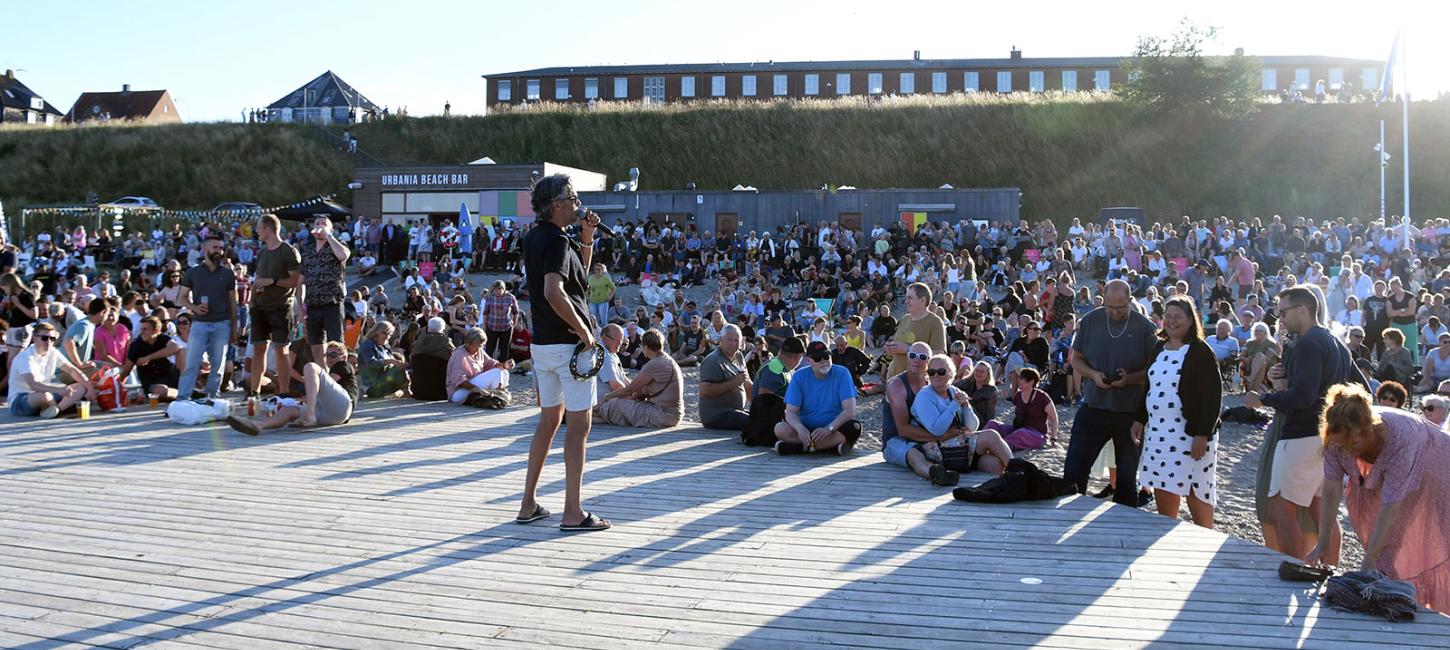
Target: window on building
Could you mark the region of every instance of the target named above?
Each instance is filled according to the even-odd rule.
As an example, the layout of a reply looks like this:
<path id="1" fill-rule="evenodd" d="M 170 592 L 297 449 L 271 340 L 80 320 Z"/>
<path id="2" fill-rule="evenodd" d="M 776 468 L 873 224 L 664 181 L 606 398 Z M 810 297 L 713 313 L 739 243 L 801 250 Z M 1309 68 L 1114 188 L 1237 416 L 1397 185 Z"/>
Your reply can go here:
<path id="1" fill-rule="evenodd" d="M 663 76 L 644 77 L 643 87 L 644 95 L 647 101 L 661 103 L 665 102 L 665 80 Z"/>
<path id="2" fill-rule="evenodd" d="M 742 96 L 752 97 L 757 95 L 757 79 L 755 75 L 743 75 L 741 79 L 742 81 Z"/>
<path id="3" fill-rule="evenodd" d="M 498 80 L 496 84 L 497 101 L 511 101 L 511 80 Z"/>
<path id="4" fill-rule="evenodd" d="M 1078 90 L 1077 81 L 1077 72 L 1072 70 L 1066 70 L 1062 72 L 1062 90 L 1065 92 L 1074 92 Z"/>
<path id="5" fill-rule="evenodd" d="M 979 72 L 964 72 L 964 92 L 977 92 L 979 89 Z"/>
<path id="6" fill-rule="evenodd" d="M 1265 68 L 1262 71 L 1262 90 L 1268 92 L 1275 92 L 1278 90 L 1277 69 Z"/>
<path id="7" fill-rule="evenodd" d="M 628 77 L 617 77 L 613 79 L 614 86 L 613 97 L 616 99 L 626 99 L 628 96 Z"/>
<path id="8" fill-rule="evenodd" d="M 816 74 L 806 74 L 804 81 L 804 94 L 810 96 L 819 95 L 820 75 Z"/>
<path id="9" fill-rule="evenodd" d="M 599 98 L 598 85 L 598 78 L 586 78 L 584 85 L 584 100 L 591 100 Z"/>
<path id="10" fill-rule="evenodd" d="M 850 73 L 838 73 L 836 76 L 836 91 L 838 95 L 847 95 L 851 94 L 851 78 Z"/>
<path id="11" fill-rule="evenodd" d="M 943 94 L 947 92 L 947 74 L 944 72 L 934 72 L 932 75 L 932 93 Z"/>
<path id="12" fill-rule="evenodd" d="M 1029 90 L 1032 92 L 1043 92 L 1045 89 L 1045 71 L 1029 71 Z"/>
<path id="13" fill-rule="evenodd" d="M 999 71 L 997 74 L 997 92 L 1002 93 L 1010 93 L 1012 90 L 1012 75 L 1010 71 Z"/>
<path id="14" fill-rule="evenodd" d="M 711 77 L 711 95 L 715 97 L 722 97 L 725 95 L 726 87 L 726 78 L 721 75 L 716 75 Z"/>
<path id="15" fill-rule="evenodd" d="M 910 72 L 900 73 L 899 82 L 899 94 L 911 94 L 915 93 L 914 82 L 915 80 L 914 73 Z"/>
<path id="16" fill-rule="evenodd" d="M 681 87 L 680 96 L 686 98 L 691 98 L 695 97 L 696 90 L 695 89 L 695 77 L 691 76 L 686 76 L 681 78 Z"/>
<path id="17" fill-rule="evenodd" d="M 1327 82 L 1330 89 L 1336 91 L 1344 84 L 1344 72 L 1343 68 L 1329 68 L 1328 73 Z"/>
<path id="18" fill-rule="evenodd" d="M 540 80 L 534 79 L 526 81 L 526 99 L 530 101 L 538 101 L 540 98 Z"/>
<path id="19" fill-rule="evenodd" d="M 1094 74 L 1094 90 L 1106 92 L 1111 89 L 1111 70 L 1096 70 Z"/>
<path id="20" fill-rule="evenodd" d="M 1296 88 L 1301 91 L 1308 90 L 1311 82 L 1310 77 L 1310 70 L 1306 68 L 1296 68 L 1294 75 L 1294 83 Z"/>
<path id="21" fill-rule="evenodd" d="M 555 100 L 567 100 L 570 98 L 569 87 L 569 83 L 568 79 L 556 79 L 555 84 Z"/>
<path id="22" fill-rule="evenodd" d="M 868 76 L 868 94 L 881 94 L 883 91 L 883 75 L 880 73 L 870 73 Z"/>
<path id="23" fill-rule="evenodd" d="M 1379 77 L 1380 73 L 1380 69 L 1376 67 L 1364 67 L 1361 72 L 1361 90 L 1366 91 L 1374 91 L 1378 89 L 1380 84 Z"/>
<path id="24" fill-rule="evenodd" d="M 778 96 L 782 96 L 788 94 L 788 77 L 784 74 L 777 74 L 773 76 L 773 95 Z"/>

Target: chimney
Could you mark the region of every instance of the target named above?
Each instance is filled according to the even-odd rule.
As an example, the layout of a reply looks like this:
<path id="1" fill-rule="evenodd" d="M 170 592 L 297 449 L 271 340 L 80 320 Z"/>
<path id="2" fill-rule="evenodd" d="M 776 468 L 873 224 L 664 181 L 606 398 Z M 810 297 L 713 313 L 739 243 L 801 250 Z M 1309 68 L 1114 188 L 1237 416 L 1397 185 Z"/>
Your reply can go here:
<path id="1" fill-rule="evenodd" d="M 123 84 L 121 93 L 129 93 L 130 91 L 130 84 Z"/>
<path id="2" fill-rule="evenodd" d="M 1010 54 L 1010 60 L 1022 60 L 1022 54 L 1020 50 L 1013 45 Z"/>
<path id="3" fill-rule="evenodd" d="M 13 69 L 6 69 L 4 74 L 5 80 L 14 80 L 14 73 Z"/>
<path id="4" fill-rule="evenodd" d="M 915 61 L 920 61 L 921 55 L 920 57 L 921 53 L 920 50 L 914 50 L 914 57 L 913 57 Z"/>

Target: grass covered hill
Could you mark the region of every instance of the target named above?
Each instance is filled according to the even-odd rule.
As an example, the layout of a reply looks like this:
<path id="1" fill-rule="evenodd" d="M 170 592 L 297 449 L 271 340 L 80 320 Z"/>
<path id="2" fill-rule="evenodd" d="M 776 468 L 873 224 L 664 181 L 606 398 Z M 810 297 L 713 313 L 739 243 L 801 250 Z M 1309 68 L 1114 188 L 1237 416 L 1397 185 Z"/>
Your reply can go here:
<path id="1" fill-rule="evenodd" d="M 484 117 L 404 118 L 354 128 L 364 152 L 394 163 L 456 163 L 487 155 L 498 161 L 548 161 L 605 172 L 616 181 L 637 165 L 645 188 L 678 188 L 693 180 L 701 189 L 723 189 L 739 184 L 785 189 L 814 188 L 823 183 L 861 187 L 1018 186 L 1024 190 L 1024 215 L 1035 217 L 1089 216 L 1105 205 L 1139 205 L 1156 218 L 1196 215 L 1304 214 L 1319 217 L 1373 213 L 1377 201 L 1378 175 L 1373 150 L 1381 115 L 1388 120 L 1390 211 L 1399 206 L 1399 108 L 1367 105 L 1268 105 L 1242 122 L 1146 116 L 1111 98 L 985 95 L 944 97 L 651 107 L 606 105 L 594 111 L 544 105 Z M 205 124 L 164 127 L 119 127 L 0 130 L 0 196 L 8 203 L 77 201 L 91 188 L 103 197 L 143 193 L 172 208 L 204 208 L 223 200 L 254 200 L 268 205 L 342 189 L 349 179 L 349 162 L 310 127 Z M 1450 101 L 1412 105 L 1413 208 L 1418 216 L 1450 215 Z"/>

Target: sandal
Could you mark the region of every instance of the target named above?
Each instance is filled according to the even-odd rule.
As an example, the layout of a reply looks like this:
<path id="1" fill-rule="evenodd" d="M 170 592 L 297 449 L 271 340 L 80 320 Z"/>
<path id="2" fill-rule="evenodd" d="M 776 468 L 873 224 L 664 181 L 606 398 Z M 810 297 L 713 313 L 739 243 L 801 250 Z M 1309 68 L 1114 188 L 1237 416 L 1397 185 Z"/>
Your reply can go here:
<path id="1" fill-rule="evenodd" d="M 528 524 L 549 517 L 551 512 L 541 505 L 537 504 L 532 514 L 526 517 L 518 517 L 514 520 L 516 524 Z"/>
<path id="2" fill-rule="evenodd" d="M 260 429 L 251 421 L 235 416 L 230 416 L 224 421 L 234 430 L 249 436 L 255 437 L 260 434 Z"/>
<path id="3" fill-rule="evenodd" d="M 572 525 L 566 525 L 562 523 L 558 527 L 560 531 L 569 532 L 579 532 L 600 531 L 609 529 L 612 525 L 608 520 L 600 519 L 590 512 L 586 512 L 583 520 L 576 524 Z"/>

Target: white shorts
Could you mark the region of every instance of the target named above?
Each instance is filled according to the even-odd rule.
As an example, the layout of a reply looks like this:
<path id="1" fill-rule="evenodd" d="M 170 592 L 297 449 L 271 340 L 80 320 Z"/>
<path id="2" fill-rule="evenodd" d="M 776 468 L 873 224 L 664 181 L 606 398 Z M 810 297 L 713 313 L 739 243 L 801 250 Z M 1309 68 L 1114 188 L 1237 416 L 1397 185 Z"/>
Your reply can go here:
<path id="1" fill-rule="evenodd" d="M 575 348 L 575 344 L 530 345 L 535 381 L 541 408 L 552 408 L 562 403 L 568 412 L 587 411 L 594 407 L 596 386 L 595 378 L 581 379 L 575 378 L 568 367 Z"/>
<path id="2" fill-rule="evenodd" d="M 1267 495 L 1271 497 L 1278 495 L 1302 507 L 1310 507 L 1313 499 L 1319 496 L 1324 478 L 1324 467 L 1322 443 L 1318 436 L 1278 441 L 1276 446 Z"/>

